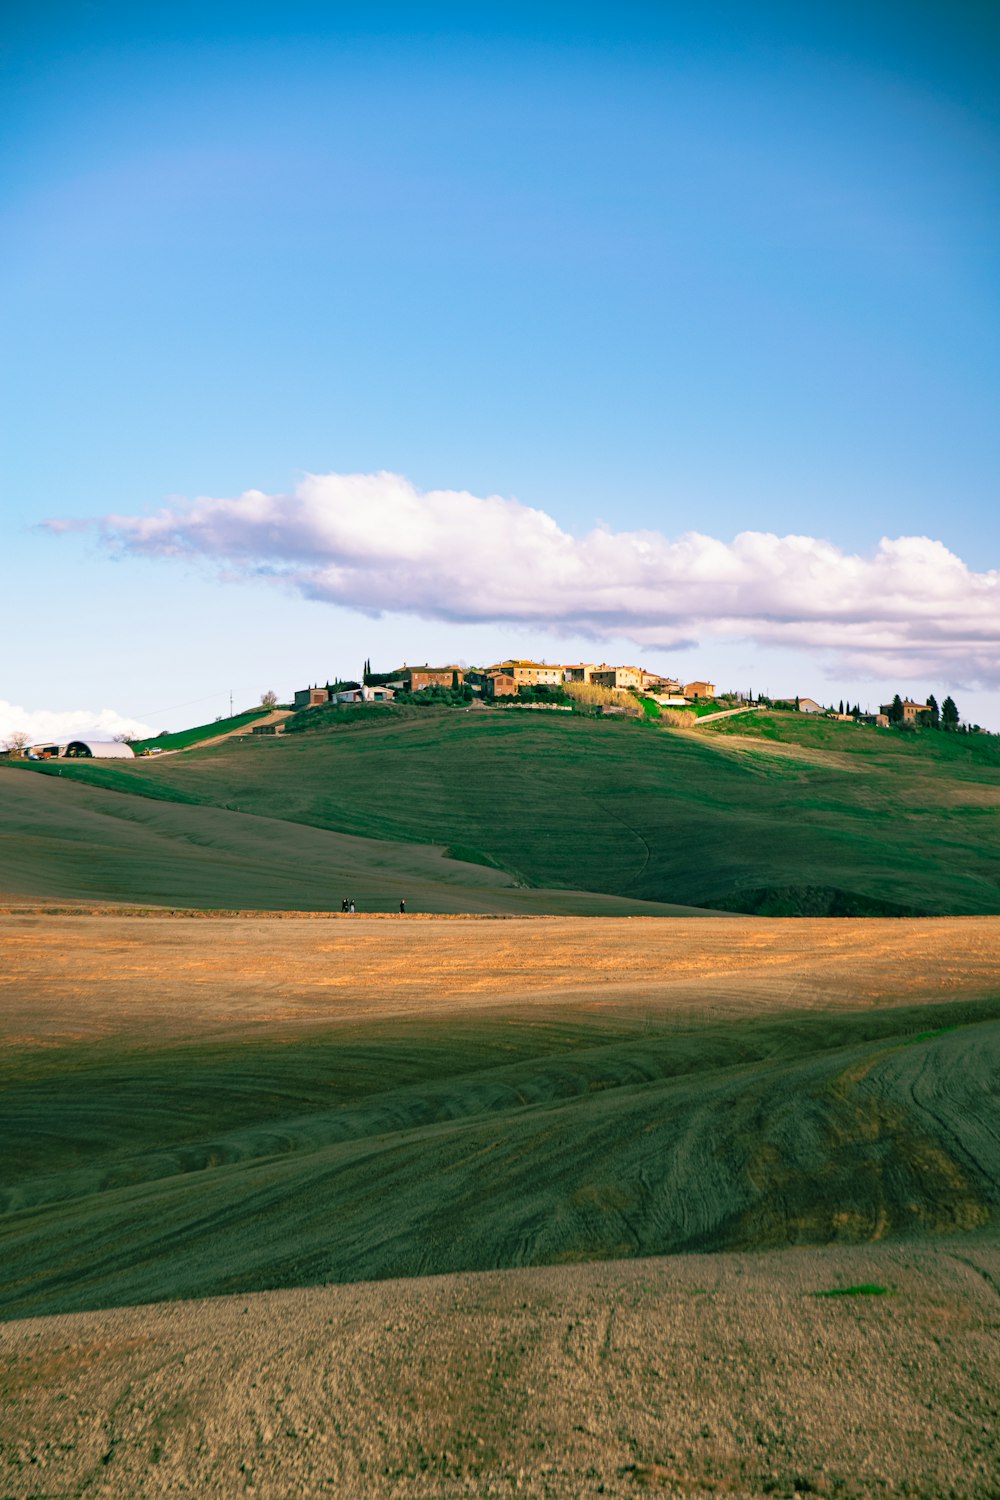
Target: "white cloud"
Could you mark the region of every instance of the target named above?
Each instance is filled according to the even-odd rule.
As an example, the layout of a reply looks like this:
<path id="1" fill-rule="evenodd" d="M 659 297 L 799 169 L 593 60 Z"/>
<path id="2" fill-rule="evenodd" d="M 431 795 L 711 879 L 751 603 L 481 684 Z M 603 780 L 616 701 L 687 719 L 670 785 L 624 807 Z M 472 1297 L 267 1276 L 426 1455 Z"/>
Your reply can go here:
<path id="1" fill-rule="evenodd" d="M 883 538 L 869 555 L 852 555 L 817 537 L 744 532 L 728 543 L 694 531 L 672 538 L 658 531 L 614 532 L 603 525 L 578 538 L 566 532 L 548 514 L 511 499 L 444 490 L 421 492 L 400 475 L 309 475 L 288 495 L 249 491 L 234 499 L 205 498 L 171 505 L 152 516 L 106 516 L 99 524 L 107 543 L 120 552 L 175 557 L 208 557 L 224 565 L 228 577 L 270 577 L 311 597 L 375 614 L 391 611 L 447 621 L 513 623 L 660 649 L 734 638 L 824 653 L 850 669 L 874 675 L 933 674 L 948 681 L 983 684 L 1000 682 L 1000 572 L 975 572 L 940 542 L 926 537 Z"/>
<path id="2" fill-rule="evenodd" d="M 63 711 L 31 710 L 0 700 L 0 747 L 12 734 L 21 733 L 27 734 L 29 743 L 39 743 L 47 741 L 63 743 L 73 738 L 91 738 L 110 742 L 118 734 L 128 734 L 140 738 L 150 737 L 154 732 L 151 727 L 108 708 L 96 711 L 84 709 Z"/>

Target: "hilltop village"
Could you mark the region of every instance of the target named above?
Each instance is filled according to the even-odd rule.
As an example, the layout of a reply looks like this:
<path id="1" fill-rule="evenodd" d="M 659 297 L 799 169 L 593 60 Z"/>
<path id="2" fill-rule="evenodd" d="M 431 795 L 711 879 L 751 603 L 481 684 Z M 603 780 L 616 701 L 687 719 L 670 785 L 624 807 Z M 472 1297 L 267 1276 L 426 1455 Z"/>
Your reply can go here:
<path id="1" fill-rule="evenodd" d="M 388 672 L 374 672 L 367 660 L 358 681 L 340 679 L 301 688 L 282 704 L 275 692 L 264 693 L 257 707 L 175 735 L 166 730 L 145 741 L 121 735 L 110 741 L 88 738 L 30 744 L 28 734 L 11 734 L 0 748 L 0 756 L 36 760 L 103 758 L 126 758 L 188 748 L 234 734 L 279 735 L 290 729 L 315 727 L 326 718 L 316 711 L 375 705 L 405 705 L 475 709 L 519 709 L 658 721 L 665 726 L 683 727 L 773 708 L 850 724 L 907 730 L 926 728 L 982 733 L 978 725 L 965 725 L 951 696 L 940 705 L 932 694 L 923 702 L 898 695 L 874 711 L 844 702 L 825 706 L 812 697 L 774 698 L 762 693 L 719 690 L 709 679 L 683 681 L 635 666 L 588 663 L 552 663 L 510 658 L 487 667 L 407 665 Z"/>
<path id="2" fill-rule="evenodd" d="M 698 718 L 770 707 L 882 727 L 895 726 L 959 727 L 958 711 L 949 697 L 940 708 L 932 694 L 924 703 L 897 694 L 891 702 L 879 705 L 877 712 L 847 703 L 826 706 L 808 695 L 773 699 L 764 694 L 735 691 L 719 692 L 712 681 L 705 679 L 686 681 L 652 672 L 640 666 L 587 663 L 558 663 L 510 658 L 487 667 L 404 665 L 391 672 L 375 673 L 367 661 L 359 681 L 338 680 L 297 689 L 292 706 L 299 711 L 334 703 L 342 704 L 379 702 L 488 704 L 556 709 L 589 709 L 597 714 L 627 717 L 669 717 L 672 709 Z"/>
<path id="3" fill-rule="evenodd" d="M 638 696 L 647 696 L 661 706 L 687 707 L 694 703 L 714 702 L 717 687 L 710 681 L 681 682 L 638 667 L 588 663 L 562 664 L 511 658 L 488 667 L 406 665 L 387 673 L 373 673 L 367 662 L 360 682 L 338 682 L 304 688 L 294 694 L 294 708 L 301 709 L 329 702 L 412 701 L 422 694 L 434 699 L 453 693 L 466 700 L 524 702 L 554 706 L 591 702 L 596 706 L 641 714 Z M 749 697 L 739 701 L 749 704 Z"/>

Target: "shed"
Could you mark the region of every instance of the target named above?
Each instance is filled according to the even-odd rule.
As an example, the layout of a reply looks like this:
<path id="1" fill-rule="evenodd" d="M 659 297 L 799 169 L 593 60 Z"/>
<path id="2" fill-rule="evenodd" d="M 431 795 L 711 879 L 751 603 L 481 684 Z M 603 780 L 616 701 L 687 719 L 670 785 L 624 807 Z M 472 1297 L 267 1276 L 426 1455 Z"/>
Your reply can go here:
<path id="1" fill-rule="evenodd" d="M 508 673 L 498 672 L 491 672 L 486 676 L 485 683 L 486 697 L 495 698 L 505 696 L 516 696 L 518 692 L 518 683 L 514 676 Z"/>
<path id="2" fill-rule="evenodd" d="M 395 695 L 394 690 L 384 686 L 373 686 L 364 685 L 357 688 L 349 689 L 336 693 L 335 698 L 337 702 L 349 704 L 392 701 Z"/>
<path id="3" fill-rule="evenodd" d="M 134 759 L 134 753 L 130 745 L 118 742 L 102 742 L 94 740 L 74 739 L 66 745 L 65 758 L 99 758 L 103 759 L 118 758 Z"/>

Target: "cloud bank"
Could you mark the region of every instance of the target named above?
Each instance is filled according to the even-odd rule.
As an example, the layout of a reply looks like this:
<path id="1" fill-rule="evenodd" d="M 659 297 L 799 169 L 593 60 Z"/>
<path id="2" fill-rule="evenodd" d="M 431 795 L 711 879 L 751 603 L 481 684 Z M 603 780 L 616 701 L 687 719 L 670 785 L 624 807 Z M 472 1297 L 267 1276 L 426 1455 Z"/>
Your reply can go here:
<path id="1" fill-rule="evenodd" d="M 29 743 L 54 742 L 63 743 L 73 738 L 91 738 L 110 742 L 118 734 L 128 734 L 140 738 L 150 737 L 154 731 L 147 725 L 107 708 L 96 711 L 84 709 L 63 711 L 31 710 L 0 700 L 0 748 L 12 734 L 23 733 L 27 735 Z"/>
<path id="2" fill-rule="evenodd" d="M 550 515 L 512 499 L 447 490 L 420 491 L 399 474 L 385 473 L 308 475 L 288 495 L 249 491 L 233 499 L 200 498 L 145 516 L 110 515 L 97 522 L 108 545 L 122 554 L 217 560 L 229 577 L 269 577 L 313 598 L 371 613 L 398 612 L 457 623 L 512 623 L 603 639 L 629 638 L 639 647 L 666 649 L 727 638 L 825 653 L 853 670 L 880 677 L 923 674 L 954 683 L 992 685 L 1000 682 L 1000 572 L 975 572 L 939 541 L 925 537 L 883 538 L 870 555 L 852 555 L 817 537 L 747 531 L 726 542 L 694 531 L 672 538 L 658 531 L 614 531 L 603 525 L 578 538 L 562 529 Z"/>

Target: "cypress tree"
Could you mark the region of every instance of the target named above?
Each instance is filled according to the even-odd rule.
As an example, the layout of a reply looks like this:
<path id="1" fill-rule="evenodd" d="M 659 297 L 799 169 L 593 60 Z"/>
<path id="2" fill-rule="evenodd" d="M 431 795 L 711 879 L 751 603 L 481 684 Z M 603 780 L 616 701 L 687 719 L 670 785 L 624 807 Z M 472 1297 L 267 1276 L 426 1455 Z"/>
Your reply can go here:
<path id="1" fill-rule="evenodd" d="M 950 695 L 945 698 L 941 708 L 941 719 L 944 729 L 953 731 L 959 728 L 959 712 L 955 703 Z"/>

